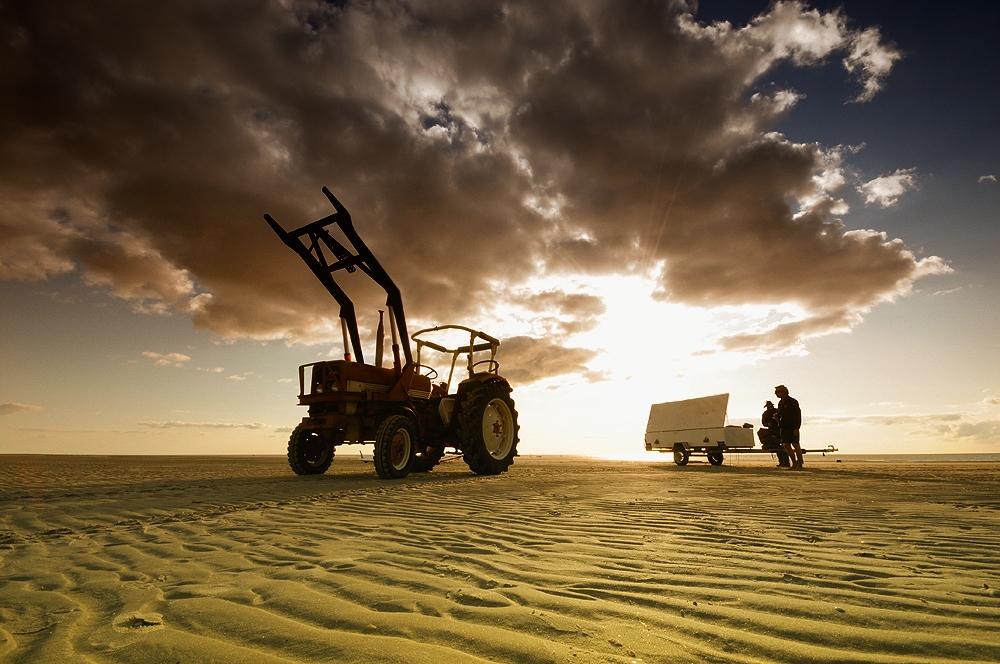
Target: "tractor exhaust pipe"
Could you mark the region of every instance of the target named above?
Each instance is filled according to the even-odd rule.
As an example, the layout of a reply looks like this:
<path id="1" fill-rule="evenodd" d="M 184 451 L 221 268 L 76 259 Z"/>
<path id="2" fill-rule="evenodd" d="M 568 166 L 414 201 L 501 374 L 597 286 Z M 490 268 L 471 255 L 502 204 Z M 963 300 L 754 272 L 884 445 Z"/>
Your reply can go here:
<path id="1" fill-rule="evenodd" d="M 395 375 L 398 377 L 401 373 L 400 349 L 398 340 L 395 315 L 393 305 L 387 305 L 392 341 L 393 363 Z"/>
<path id="2" fill-rule="evenodd" d="M 353 359 L 349 350 L 350 347 L 348 343 L 348 327 L 346 319 L 342 317 L 341 320 L 342 333 L 343 339 L 344 357 L 346 361 L 350 362 Z"/>
<path id="3" fill-rule="evenodd" d="M 379 310 L 379 320 L 376 332 L 375 366 L 380 368 L 383 367 L 384 345 L 384 333 L 383 310 Z"/>

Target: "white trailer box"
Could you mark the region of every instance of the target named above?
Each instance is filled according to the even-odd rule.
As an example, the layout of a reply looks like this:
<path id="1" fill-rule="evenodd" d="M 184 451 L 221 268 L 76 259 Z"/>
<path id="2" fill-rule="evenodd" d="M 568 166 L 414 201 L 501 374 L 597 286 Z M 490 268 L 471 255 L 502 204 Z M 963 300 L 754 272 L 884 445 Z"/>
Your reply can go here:
<path id="1" fill-rule="evenodd" d="M 670 451 L 675 449 L 675 445 L 680 444 L 687 450 L 730 448 L 752 448 L 755 443 L 754 429 L 725 425 L 729 393 L 652 405 L 645 435 L 645 448 L 649 450 Z"/>

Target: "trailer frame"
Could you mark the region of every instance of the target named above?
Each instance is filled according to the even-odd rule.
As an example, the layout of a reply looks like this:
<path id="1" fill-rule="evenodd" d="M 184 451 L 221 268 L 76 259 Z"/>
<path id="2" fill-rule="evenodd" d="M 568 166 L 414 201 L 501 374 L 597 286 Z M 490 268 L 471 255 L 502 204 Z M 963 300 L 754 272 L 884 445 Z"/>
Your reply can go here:
<path id="1" fill-rule="evenodd" d="M 659 448 L 655 450 L 647 445 L 647 451 L 658 451 L 662 453 L 672 453 L 675 464 L 679 466 L 687 466 L 691 457 L 706 457 L 709 464 L 715 466 L 722 465 L 726 454 L 775 454 L 778 450 L 770 448 L 756 447 L 728 447 L 724 441 L 720 441 L 715 445 L 694 445 L 690 446 L 680 442 L 675 443 L 672 448 Z M 802 453 L 818 453 L 824 456 L 828 453 L 839 451 L 832 444 L 824 448 L 808 449 L 801 449 Z"/>

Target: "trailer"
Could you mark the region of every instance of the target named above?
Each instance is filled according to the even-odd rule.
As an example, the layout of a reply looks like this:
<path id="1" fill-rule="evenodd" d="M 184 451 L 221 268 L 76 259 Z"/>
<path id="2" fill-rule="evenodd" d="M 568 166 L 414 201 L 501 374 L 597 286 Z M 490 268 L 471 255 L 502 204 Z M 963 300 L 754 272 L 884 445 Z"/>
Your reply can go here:
<path id="1" fill-rule="evenodd" d="M 771 454 L 777 450 L 757 446 L 754 424 L 726 425 L 729 394 L 725 393 L 703 397 L 655 404 L 651 406 L 645 437 L 645 450 L 673 454 L 674 462 L 679 466 L 687 465 L 691 457 L 706 457 L 710 465 L 721 466 L 727 454 Z M 811 452 L 824 454 L 837 451 L 832 445 L 821 449 L 802 449 L 803 453 Z"/>

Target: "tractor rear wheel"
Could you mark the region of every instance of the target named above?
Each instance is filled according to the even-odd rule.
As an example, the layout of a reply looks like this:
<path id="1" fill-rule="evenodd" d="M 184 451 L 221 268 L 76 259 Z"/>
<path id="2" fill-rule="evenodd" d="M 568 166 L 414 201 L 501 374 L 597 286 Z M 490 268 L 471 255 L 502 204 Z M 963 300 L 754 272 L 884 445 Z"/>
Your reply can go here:
<path id="1" fill-rule="evenodd" d="M 322 435 L 320 431 L 310 430 L 303 431 L 299 425 L 293 432 L 288 442 L 287 455 L 289 465 L 296 474 L 301 475 L 324 474 L 331 464 L 335 453 L 334 447 L 327 436 Z"/>
<path id="2" fill-rule="evenodd" d="M 378 476 L 384 479 L 397 479 L 405 477 L 409 474 L 419 442 L 416 425 L 410 415 L 394 414 L 387 417 L 380 426 L 376 436 L 374 450 L 374 463 Z"/>
<path id="3" fill-rule="evenodd" d="M 458 435 L 463 447 L 463 458 L 473 472 L 482 475 L 496 475 L 504 472 L 508 469 L 517 453 L 518 434 L 517 412 L 506 385 L 494 383 L 469 392 L 462 401 L 458 422 Z"/>
<path id="4" fill-rule="evenodd" d="M 674 462 L 679 466 L 686 466 L 689 460 L 690 454 L 681 443 L 676 443 L 673 449 L 673 454 Z"/>
<path id="5" fill-rule="evenodd" d="M 414 455 L 414 460 L 411 468 L 411 472 L 428 472 L 439 463 L 444 453 L 444 446 L 430 448 L 428 452 L 426 446 L 423 451 L 419 452 Z"/>
<path id="6" fill-rule="evenodd" d="M 717 451 L 713 452 L 707 452 L 707 456 L 708 460 L 711 465 L 716 466 L 722 465 L 724 458 L 722 451 Z"/>

